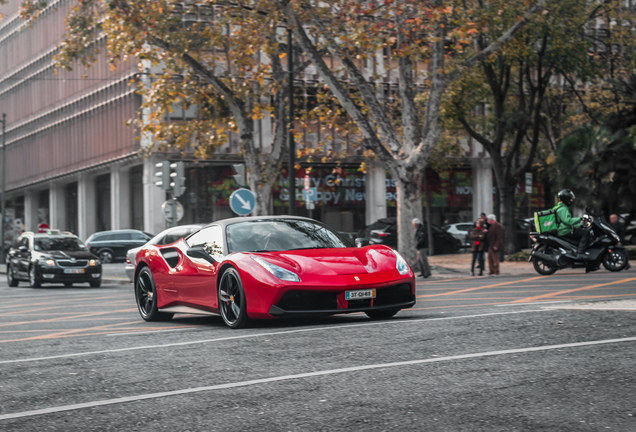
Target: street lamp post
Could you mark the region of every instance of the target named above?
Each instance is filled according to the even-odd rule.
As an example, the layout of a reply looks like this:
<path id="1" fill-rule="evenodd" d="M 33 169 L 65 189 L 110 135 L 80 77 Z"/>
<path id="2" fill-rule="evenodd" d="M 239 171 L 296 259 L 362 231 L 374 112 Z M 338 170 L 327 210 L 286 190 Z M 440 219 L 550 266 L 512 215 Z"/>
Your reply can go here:
<path id="1" fill-rule="evenodd" d="M 1 180 L 2 182 L 0 203 L 0 212 L 2 218 L 0 222 L 0 263 L 4 262 L 5 258 L 4 256 L 5 220 L 5 191 L 6 169 L 5 145 L 6 113 L 3 113 L 1 123 L 2 121 L 2 171 Z"/>
<path id="2" fill-rule="evenodd" d="M 295 145 L 293 133 L 294 100 L 293 71 L 292 29 L 288 27 L 288 48 L 287 52 L 288 60 L 288 72 L 289 76 L 288 91 L 289 115 L 288 132 L 289 160 L 288 158 L 289 200 L 289 215 L 296 215 L 296 188 L 295 155 Z"/>

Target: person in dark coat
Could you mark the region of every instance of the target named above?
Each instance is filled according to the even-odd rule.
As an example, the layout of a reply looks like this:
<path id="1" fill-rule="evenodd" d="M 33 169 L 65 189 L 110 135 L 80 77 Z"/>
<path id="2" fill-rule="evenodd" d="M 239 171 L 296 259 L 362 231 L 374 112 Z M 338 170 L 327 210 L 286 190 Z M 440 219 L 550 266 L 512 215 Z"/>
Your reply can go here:
<path id="1" fill-rule="evenodd" d="M 488 216 L 489 229 L 488 227 L 486 236 L 487 242 L 487 256 L 489 271 L 488 275 L 499 275 L 499 252 L 503 245 L 503 237 L 501 225 L 496 221 L 496 217 L 493 213 Z"/>
<path id="2" fill-rule="evenodd" d="M 623 223 L 618 220 L 618 216 L 615 214 L 610 214 L 610 223 L 612 227 L 616 233 L 619 237 L 621 244 L 625 244 L 626 229 Z M 624 269 L 629 269 L 631 266 L 628 261 L 626 268 Z"/>
<path id="3" fill-rule="evenodd" d="M 470 239 L 472 242 L 472 246 L 471 248 L 472 252 L 471 275 L 475 276 L 474 275 L 474 270 L 475 262 L 478 261 L 479 276 L 483 276 L 484 264 L 484 252 L 486 249 L 486 237 L 488 230 L 484 229 L 482 220 L 478 219 L 475 224 L 475 227 L 472 231 L 470 235 Z"/>
<path id="4" fill-rule="evenodd" d="M 421 277 L 428 278 L 431 274 L 431 270 L 428 261 L 428 236 L 426 228 L 421 222 L 419 218 L 414 218 L 412 222 L 413 225 L 416 230 L 415 233 L 415 238 L 417 253 L 418 251 L 417 262 L 421 271 Z"/>
<path id="5" fill-rule="evenodd" d="M 625 240 L 626 230 L 624 224 L 618 220 L 618 216 L 615 214 L 611 214 L 610 217 L 610 223 L 612 227 L 616 233 L 619 237 L 621 243 L 625 244 Z"/>

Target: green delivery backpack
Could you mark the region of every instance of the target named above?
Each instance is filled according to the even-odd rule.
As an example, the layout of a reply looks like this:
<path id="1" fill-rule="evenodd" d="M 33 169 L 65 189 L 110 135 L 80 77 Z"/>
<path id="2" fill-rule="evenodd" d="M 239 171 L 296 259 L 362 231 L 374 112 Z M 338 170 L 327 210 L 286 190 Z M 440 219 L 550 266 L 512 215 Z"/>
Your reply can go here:
<path id="1" fill-rule="evenodd" d="M 535 229 L 536 227 L 537 232 L 544 234 L 556 234 L 558 227 L 558 221 L 557 214 L 556 210 L 558 206 L 555 206 L 554 208 L 546 210 L 540 211 L 534 213 Z"/>

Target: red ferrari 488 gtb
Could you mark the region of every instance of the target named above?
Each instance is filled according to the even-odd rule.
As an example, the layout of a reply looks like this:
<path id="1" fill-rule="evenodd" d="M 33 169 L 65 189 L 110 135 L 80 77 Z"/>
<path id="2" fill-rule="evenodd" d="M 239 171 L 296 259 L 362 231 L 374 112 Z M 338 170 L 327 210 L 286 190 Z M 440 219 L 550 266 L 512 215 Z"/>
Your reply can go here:
<path id="1" fill-rule="evenodd" d="M 134 289 L 139 311 L 143 319 L 149 321 L 171 319 L 174 313 L 219 314 L 230 328 L 244 327 L 251 319 L 264 319 L 291 316 L 324 315 L 363 312 L 371 318 L 379 319 L 392 317 L 401 309 L 412 307 L 415 303 L 415 279 L 412 270 L 398 252 L 384 245 L 375 245 L 358 248 L 352 247 L 347 240 L 320 222 L 306 218 L 291 216 L 265 216 L 232 218 L 211 223 L 185 238 L 168 245 L 147 245 L 137 253 L 134 279 Z"/>

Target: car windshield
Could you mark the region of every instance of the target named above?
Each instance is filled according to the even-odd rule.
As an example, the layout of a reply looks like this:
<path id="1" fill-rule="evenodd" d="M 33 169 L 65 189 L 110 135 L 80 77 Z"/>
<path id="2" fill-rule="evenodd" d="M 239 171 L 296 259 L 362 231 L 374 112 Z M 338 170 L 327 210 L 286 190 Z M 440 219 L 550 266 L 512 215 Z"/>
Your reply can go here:
<path id="1" fill-rule="evenodd" d="M 227 226 L 227 240 L 229 253 L 255 251 L 278 251 L 298 249 L 331 248 L 339 248 L 350 247 L 345 240 L 336 233 L 321 225 L 308 221 L 289 219 L 281 219 L 277 220 L 241 222 Z"/>
<path id="2" fill-rule="evenodd" d="M 34 238 L 34 249 L 37 251 L 83 251 L 87 250 L 86 246 L 78 239 L 74 238 L 60 237 L 48 237 L 44 238 Z"/>

